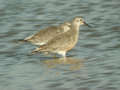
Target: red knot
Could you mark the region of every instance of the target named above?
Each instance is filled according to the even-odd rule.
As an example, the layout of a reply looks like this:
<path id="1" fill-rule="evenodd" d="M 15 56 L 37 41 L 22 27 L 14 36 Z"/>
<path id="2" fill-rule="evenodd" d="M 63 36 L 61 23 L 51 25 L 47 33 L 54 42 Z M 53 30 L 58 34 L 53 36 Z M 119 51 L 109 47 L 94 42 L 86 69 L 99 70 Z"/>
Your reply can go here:
<path id="1" fill-rule="evenodd" d="M 80 25 L 86 24 L 85 25 L 89 26 L 84 20 L 82 17 L 78 16 L 79 17 L 75 17 L 72 21 L 70 25 L 70 30 L 68 30 L 68 31 L 61 34 L 57 36 L 56 36 L 47 43 L 32 51 L 32 53 L 39 52 L 47 52 L 56 53 L 61 55 L 65 58 L 66 57 L 66 53 L 74 47 L 78 41 L 79 31 Z"/>
<path id="2" fill-rule="evenodd" d="M 64 22 L 64 23 L 58 26 L 51 26 L 42 30 L 41 30 L 37 33 L 28 37 L 23 40 L 23 41 L 27 42 L 31 42 L 33 44 L 38 46 L 46 44 L 49 40 L 53 39 L 54 37 L 59 35 L 60 34 L 69 31 L 67 30 L 71 30 L 70 29 L 71 24 L 68 22 Z"/>

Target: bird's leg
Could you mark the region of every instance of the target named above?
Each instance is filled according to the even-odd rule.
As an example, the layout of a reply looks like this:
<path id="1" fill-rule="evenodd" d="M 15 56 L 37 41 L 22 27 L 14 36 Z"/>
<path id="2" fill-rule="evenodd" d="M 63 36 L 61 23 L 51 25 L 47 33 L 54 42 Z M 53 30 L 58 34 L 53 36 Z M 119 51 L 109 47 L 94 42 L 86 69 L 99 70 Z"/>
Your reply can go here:
<path id="1" fill-rule="evenodd" d="M 65 64 L 66 60 L 66 52 L 63 52 L 62 54 L 64 62 Z"/>
<path id="2" fill-rule="evenodd" d="M 55 53 L 54 52 L 54 57 L 56 60 L 57 57 Z"/>
<path id="3" fill-rule="evenodd" d="M 66 62 L 66 54 L 64 57 L 64 62 Z"/>

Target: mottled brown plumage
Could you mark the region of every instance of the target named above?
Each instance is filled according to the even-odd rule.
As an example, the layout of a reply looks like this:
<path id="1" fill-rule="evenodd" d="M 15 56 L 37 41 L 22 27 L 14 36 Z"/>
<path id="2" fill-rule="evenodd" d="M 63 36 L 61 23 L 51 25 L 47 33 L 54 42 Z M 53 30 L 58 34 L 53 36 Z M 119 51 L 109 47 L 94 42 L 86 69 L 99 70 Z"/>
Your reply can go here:
<path id="1" fill-rule="evenodd" d="M 66 32 L 61 34 L 61 35 L 54 37 L 54 39 L 52 39 L 46 44 L 39 47 L 41 48 L 37 48 L 37 49 L 33 51 L 33 53 L 38 52 L 49 52 L 56 53 L 60 54 L 65 57 L 66 56 L 66 52 L 72 49 L 76 44 L 78 40 L 79 33 L 79 29 L 80 25 L 81 25 L 85 24 L 84 20 L 80 17 L 75 17 L 72 22 L 71 25 L 70 30 Z"/>
<path id="2" fill-rule="evenodd" d="M 46 44 L 48 41 L 52 39 L 56 36 L 57 36 L 62 33 L 66 32 L 70 29 L 69 25 L 70 27 L 70 23 L 69 22 L 65 22 L 65 23 L 58 26 L 51 26 L 42 30 L 41 30 L 37 33 L 24 39 L 24 41 L 30 42 L 35 45 L 39 45 L 38 46 Z"/>

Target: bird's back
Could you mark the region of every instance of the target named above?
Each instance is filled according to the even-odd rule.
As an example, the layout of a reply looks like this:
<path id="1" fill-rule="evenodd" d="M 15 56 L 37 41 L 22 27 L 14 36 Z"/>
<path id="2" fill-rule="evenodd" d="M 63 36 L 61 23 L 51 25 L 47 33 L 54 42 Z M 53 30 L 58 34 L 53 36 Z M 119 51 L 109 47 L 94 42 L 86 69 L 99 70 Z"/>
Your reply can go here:
<path id="1" fill-rule="evenodd" d="M 41 45 L 46 43 L 54 37 L 59 34 L 65 31 L 61 30 L 61 28 L 56 26 L 52 26 L 50 27 L 49 27 L 45 29 L 41 30 L 37 33 L 36 34 L 29 37 L 24 40 L 26 40 L 36 45 Z"/>
<path id="2" fill-rule="evenodd" d="M 42 46 L 41 48 L 44 52 L 45 50 L 48 51 L 54 51 L 52 50 L 57 51 L 62 50 L 60 51 L 64 50 L 62 51 L 67 51 L 73 48 L 76 44 L 78 39 L 78 35 L 79 31 L 75 30 L 69 30 L 69 31 L 64 33 L 60 35 L 55 37 L 54 39 L 50 40 L 47 44 Z"/>

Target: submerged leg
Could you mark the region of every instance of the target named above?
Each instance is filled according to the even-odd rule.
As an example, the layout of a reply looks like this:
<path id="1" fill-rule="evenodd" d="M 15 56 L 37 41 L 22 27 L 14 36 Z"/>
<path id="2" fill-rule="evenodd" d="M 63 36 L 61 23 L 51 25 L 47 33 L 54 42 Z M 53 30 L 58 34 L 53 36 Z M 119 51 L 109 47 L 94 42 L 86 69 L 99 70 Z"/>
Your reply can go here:
<path id="1" fill-rule="evenodd" d="M 66 51 L 62 51 L 58 52 L 58 53 L 63 56 L 64 61 L 66 61 Z"/>
<path id="2" fill-rule="evenodd" d="M 55 60 L 57 57 L 55 53 L 54 56 Z"/>
<path id="3" fill-rule="evenodd" d="M 66 53 L 65 51 L 63 55 L 64 59 L 66 59 Z"/>
<path id="4" fill-rule="evenodd" d="M 66 56 L 66 52 L 65 51 L 62 55 L 63 57 L 64 62 L 65 64 L 67 60 Z"/>

